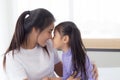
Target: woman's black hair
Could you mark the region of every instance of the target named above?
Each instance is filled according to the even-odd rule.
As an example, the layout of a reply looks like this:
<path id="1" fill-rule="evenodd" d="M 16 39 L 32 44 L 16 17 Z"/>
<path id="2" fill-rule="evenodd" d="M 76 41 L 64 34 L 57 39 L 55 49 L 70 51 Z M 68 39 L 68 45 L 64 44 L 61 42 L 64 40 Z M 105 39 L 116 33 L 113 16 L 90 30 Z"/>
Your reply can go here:
<path id="1" fill-rule="evenodd" d="M 39 30 L 41 32 L 55 21 L 55 19 L 53 15 L 48 10 L 41 8 L 36 9 L 31 11 L 26 11 L 21 14 L 18 19 L 16 25 L 14 34 L 11 42 L 9 47 L 5 53 L 4 56 L 3 62 L 3 66 L 5 69 L 6 60 L 6 56 L 9 51 L 12 51 L 13 57 L 14 55 L 14 51 L 15 49 L 20 50 L 20 46 L 24 43 L 28 44 L 27 43 L 27 41 L 29 33 L 32 31 L 33 27 L 37 30 Z M 45 49 L 46 51 L 46 47 L 44 47 Z"/>
<path id="2" fill-rule="evenodd" d="M 76 77 L 79 72 L 83 73 L 80 75 L 83 76 L 84 76 L 84 80 L 88 80 L 86 69 L 86 65 L 85 67 L 86 61 L 86 50 L 83 44 L 80 31 L 79 30 L 75 24 L 73 22 L 69 21 L 64 21 L 66 22 L 63 22 L 59 24 L 55 27 L 55 31 L 58 31 L 62 37 L 63 36 L 68 35 L 69 36 L 69 40 L 68 45 L 71 49 L 72 55 L 72 61 L 74 74 L 75 73 L 77 74 L 75 75 Z"/>

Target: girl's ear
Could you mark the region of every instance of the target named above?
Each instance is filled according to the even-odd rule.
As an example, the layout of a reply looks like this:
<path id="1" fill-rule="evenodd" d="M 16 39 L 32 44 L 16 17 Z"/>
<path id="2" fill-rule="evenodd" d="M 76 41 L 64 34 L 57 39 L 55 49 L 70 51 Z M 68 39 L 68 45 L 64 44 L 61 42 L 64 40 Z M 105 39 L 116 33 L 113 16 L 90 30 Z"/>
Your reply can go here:
<path id="1" fill-rule="evenodd" d="M 63 42 L 66 43 L 70 42 L 69 41 L 69 36 L 67 35 L 66 34 L 63 38 Z"/>

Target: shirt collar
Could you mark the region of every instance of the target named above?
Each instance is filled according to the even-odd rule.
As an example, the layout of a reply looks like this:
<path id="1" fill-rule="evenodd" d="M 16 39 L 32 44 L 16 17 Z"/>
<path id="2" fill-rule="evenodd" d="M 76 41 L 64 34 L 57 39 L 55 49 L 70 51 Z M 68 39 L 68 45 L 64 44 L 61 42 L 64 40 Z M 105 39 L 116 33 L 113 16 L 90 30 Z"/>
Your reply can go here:
<path id="1" fill-rule="evenodd" d="M 63 52 L 63 55 L 67 55 L 65 56 L 71 55 L 71 49 L 67 49 L 69 50 L 65 52 Z"/>

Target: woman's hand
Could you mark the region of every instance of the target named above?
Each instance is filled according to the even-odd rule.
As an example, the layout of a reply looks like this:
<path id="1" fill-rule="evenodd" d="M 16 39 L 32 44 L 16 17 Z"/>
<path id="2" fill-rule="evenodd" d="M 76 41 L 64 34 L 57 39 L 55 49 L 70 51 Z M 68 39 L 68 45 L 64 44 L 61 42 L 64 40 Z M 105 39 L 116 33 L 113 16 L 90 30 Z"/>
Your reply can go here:
<path id="1" fill-rule="evenodd" d="M 55 65 L 55 69 L 54 70 L 59 77 L 62 77 L 63 71 L 63 67 L 62 62 L 60 62 Z"/>
<path id="2" fill-rule="evenodd" d="M 61 78 L 51 77 L 46 77 L 41 80 L 63 80 Z"/>
<path id="3" fill-rule="evenodd" d="M 49 77 L 46 77 L 41 80 L 50 80 Z"/>
<path id="4" fill-rule="evenodd" d="M 80 80 L 80 78 L 74 78 L 71 76 L 66 80 Z"/>
<path id="5" fill-rule="evenodd" d="M 74 79 L 71 75 L 67 80 L 73 80 Z"/>
<path id="6" fill-rule="evenodd" d="M 97 67 L 95 63 L 93 63 L 93 68 L 92 73 L 93 71 L 93 77 L 96 79 L 94 80 L 98 80 L 98 71 Z"/>
<path id="7" fill-rule="evenodd" d="M 72 80 L 82 80 L 79 78 L 75 78 Z"/>

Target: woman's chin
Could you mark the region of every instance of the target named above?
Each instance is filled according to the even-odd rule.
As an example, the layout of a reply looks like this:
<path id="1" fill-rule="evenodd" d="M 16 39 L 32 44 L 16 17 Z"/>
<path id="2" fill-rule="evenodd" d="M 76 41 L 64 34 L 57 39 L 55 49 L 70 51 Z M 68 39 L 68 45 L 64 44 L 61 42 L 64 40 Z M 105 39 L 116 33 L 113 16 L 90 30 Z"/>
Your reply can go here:
<path id="1" fill-rule="evenodd" d="M 47 44 L 44 44 L 40 46 L 44 47 L 47 46 L 45 45 Z"/>
<path id="2" fill-rule="evenodd" d="M 38 44 L 42 47 L 45 47 L 47 45 L 45 44 L 40 44 L 40 43 Z"/>

